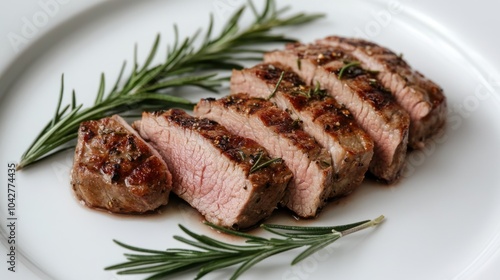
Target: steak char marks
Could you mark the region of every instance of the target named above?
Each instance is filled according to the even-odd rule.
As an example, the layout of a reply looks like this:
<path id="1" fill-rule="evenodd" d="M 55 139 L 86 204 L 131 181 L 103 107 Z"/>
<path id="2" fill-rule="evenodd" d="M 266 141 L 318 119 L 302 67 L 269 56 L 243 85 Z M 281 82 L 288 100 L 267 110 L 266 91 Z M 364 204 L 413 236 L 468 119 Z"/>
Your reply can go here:
<path id="1" fill-rule="evenodd" d="M 99 120 L 82 122 L 78 132 L 78 142 L 76 148 L 73 167 L 71 173 L 71 183 L 77 197 L 90 207 L 103 209 L 116 213 L 141 213 L 153 210 L 162 205 L 167 204 L 170 191 L 172 186 L 171 175 L 166 164 L 158 153 L 148 144 L 118 115 Z"/>
<path id="2" fill-rule="evenodd" d="M 282 66 L 270 64 L 259 64 L 251 68 L 240 70 L 233 70 L 231 78 L 231 93 L 246 92 L 253 96 L 264 98 L 271 97 L 270 101 L 274 102 L 277 106 L 289 112 L 293 118 L 302 121 L 304 131 L 311 135 L 324 147 L 330 152 L 334 174 L 334 186 L 330 196 L 335 197 L 346 195 L 352 191 L 361 184 L 373 155 L 373 142 L 367 133 L 359 127 L 349 111 L 345 107 L 338 104 L 333 97 L 329 96 L 325 91 L 315 87 L 307 86 L 297 74 Z"/>
<path id="3" fill-rule="evenodd" d="M 370 172 L 379 178 L 389 183 L 395 181 L 399 176 L 404 166 L 407 147 L 409 123 L 409 114 L 395 102 L 391 94 L 380 85 L 372 73 L 363 69 L 357 64 L 355 59 L 339 49 L 324 45 L 295 43 L 287 45 L 286 49 L 266 53 L 263 60 L 267 63 L 280 64 L 290 68 L 300 76 L 308 84 L 313 86 L 318 83 L 341 104 L 348 108 L 360 126 L 370 135 L 374 142 L 374 155 L 369 168 Z"/>
<path id="4" fill-rule="evenodd" d="M 212 99 L 202 99 L 196 106 L 194 111 L 196 115 L 206 117 L 219 122 L 235 134 L 254 139 L 267 149 L 272 157 L 282 158 L 290 169 L 294 176 L 283 199 L 283 204 L 301 217 L 314 217 L 329 198 L 332 191 L 333 177 L 331 158 L 325 149 L 318 144 L 312 137 L 302 130 L 300 123 L 293 120 L 287 112 L 276 107 L 271 102 L 261 98 L 253 98 L 245 94 L 241 93 L 225 97 L 218 100 Z"/>
<path id="5" fill-rule="evenodd" d="M 216 122 L 203 118 L 193 117 L 181 110 L 173 109 L 165 112 L 143 113 L 143 119 L 135 124 L 141 135 L 153 144 L 163 156 L 173 175 L 173 187 L 172 191 L 195 208 L 210 222 L 235 229 L 242 229 L 250 227 L 269 216 L 278 205 L 292 176 L 291 172 L 281 160 L 273 161 L 269 164 L 256 168 L 259 164 L 267 162 L 271 159 L 265 149 L 254 141 L 250 139 L 234 135 Z"/>
<path id="6" fill-rule="evenodd" d="M 347 52 L 361 62 L 364 68 L 379 71 L 378 77 L 381 82 L 386 88 L 390 89 L 398 103 L 408 112 L 411 118 L 409 136 L 409 144 L 412 148 L 417 149 L 422 148 L 425 144 L 426 140 L 437 134 L 445 124 L 446 120 L 446 99 L 441 88 L 418 72 L 413 70 L 401 57 L 390 50 L 368 41 L 360 39 L 346 38 L 335 36 L 331 36 L 317 41 L 319 44 L 323 44 L 339 48 Z"/>

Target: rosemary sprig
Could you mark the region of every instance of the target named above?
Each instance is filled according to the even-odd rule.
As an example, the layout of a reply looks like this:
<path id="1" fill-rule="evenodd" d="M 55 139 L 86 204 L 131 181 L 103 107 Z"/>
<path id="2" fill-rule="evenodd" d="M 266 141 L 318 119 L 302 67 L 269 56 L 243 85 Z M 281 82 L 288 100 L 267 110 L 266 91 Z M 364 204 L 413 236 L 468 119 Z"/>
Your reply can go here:
<path id="1" fill-rule="evenodd" d="M 263 260 L 274 255 L 297 248 L 306 247 L 303 251 L 292 260 L 291 264 L 295 265 L 309 256 L 342 237 L 379 224 L 383 221 L 384 216 L 379 216 L 378 218 L 346 225 L 326 227 L 309 227 L 262 224 L 262 228 L 278 236 L 269 239 L 224 228 L 208 223 L 210 227 L 223 233 L 244 238 L 246 245 L 236 245 L 220 241 L 204 235 L 197 234 L 180 225 L 181 230 L 193 239 L 190 239 L 174 235 L 174 239 L 198 249 L 168 249 L 164 251 L 145 249 L 128 245 L 114 239 L 115 243 L 125 248 L 139 253 L 125 254 L 128 261 L 104 268 L 108 270 L 119 270 L 118 274 L 153 274 L 146 279 L 160 279 L 178 273 L 198 268 L 198 273 L 195 279 L 199 279 L 212 271 L 229 267 L 239 265 L 230 279 L 236 279 L 254 265 Z"/>
<path id="2" fill-rule="evenodd" d="M 312 14 L 298 13 L 287 16 L 283 15 L 289 8 L 277 9 L 274 0 L 268 0 L 260 13 L 250 1 L 249 5 L 254 15 L 254 22 L 242 30 L 239 25 L 246 6 L 241 7 L 228 21 L 218 36 L 213 37 L 213 18 L 211 14 L 208 26 L 203 38 L 198 39 L 201 32 L 197 32 L 192 36 L 180 41 L 177 27 L 174 26 L 175 39 L 173 44 L 168 46 L 166 59 L 158 65 L 151 65 L 156 55 L 161 37 L 158 35 L 148 56 L 140 68 L 137 62 L 137 47 L 135 48 L 132 72 L 123 84 L 121 80 L 125 69 L 125 62 L 114 85 L 106 95 L 105 76 L 102 74 L 94 105 L 83 109 L 83 104 L 77 104 L 76 96 L 73 90 L 71 104 L 61 108 L 64 91 L 64 81 L 61 82 L 61 89 L 54 117 L 47 124 L 22 156 L 17 168 L 21 169 L 67 148 L 72 148 L 81 122 L 100 118 L 114 114 L 146 109 L 151 110 L 164 109 L 170 107 L 179 107 L 191 109 L 194 104 L 185 98 L 169 95 L 169 90 L 183 86 L 195 86 L 211 92 L 217 92 L 226 78 L 222 78 L 216 73 L 220 70 L 229 70 L 242 67 L 240 62 L 246 60 L 260 60 L 264 50 L 253 46 L 269 43 L 291 42 L 295 40 L 282 34 L 272 34 L 274 28 L 294 26 L 311 22 L 323 16 L 322 14 Z"/>

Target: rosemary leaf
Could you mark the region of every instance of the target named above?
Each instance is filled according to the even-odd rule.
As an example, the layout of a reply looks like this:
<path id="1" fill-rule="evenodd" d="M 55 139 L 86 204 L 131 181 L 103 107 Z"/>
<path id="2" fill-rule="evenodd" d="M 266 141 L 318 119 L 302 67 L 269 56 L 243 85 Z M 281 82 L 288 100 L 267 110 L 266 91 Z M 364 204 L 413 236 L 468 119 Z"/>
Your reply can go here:
<path id="1" fill-rule="evenodd" d="M 341 68 L 338 74 L 338 78 L 340 81 L 343 77 L 345 71 L 346 72 L 349 68 L 357 66 L 360 66 L 360 62 L 358 61 L 354 61 L 346 64 Z"/>
<path id="2" fill-rule="evenodd" d="M 250 174 L 255 172 L 270 165 L 275 162 L 281 161 L 283 159 L 279 158 L 273 158 L 260 164 L 254 164 L 250 170 Z"/>
<path id="3" fill-rule="evenodd" d="M 96 105 L 102 102 L 103 100 L 104 95 L 105 91 L 105 76 L 103 72 L 101 75 L 101 76 L 99 88 L 94 104 L 96 104 Z"/>
<path id="4" fill-rule="evenodd" d="M 61 78 L 61 87 L 58 102 L 57 104 L 54 118 L 53 118 L 51 126 L 54 126 L 56 122 L 58 122 L 59 119 L 62 114 L 60 113 L 60 109 L 64 92 L 64 75 L 62 75 Z"/>
<path id="5" fill-rule="evenodd" d="M 331 244 L 343 236 L 340 233 L 336 232 L 332 232 L 331 235 L 322 242 L 317 243 L 311 246 L 298 255 L 290 264 L 294 265 L 298 263 L 316 252 L 327 246 Z"/>
<path id="6" fill-rule="evenodd" d="M 277 83 L 276 84 L 273 90 L 269 96 L 268 95 L 267 100 L 269 100 L 274 97 L 274 96 L 278 90 L 281 83 L 283 79 L 285 72 L 286 71 L 282 71 L 282 73 L 281 73 Z"/>
<path id="7" fill-rule="evenodd" d="M 76 107 L 77 106 L 76 101 L 76 94 L 74 90 L 72 92 L 72 99 L 71 106 L 71 110 L 74 110 Z M 61 113 L 61 117 L 63 114 L 65 113 Z"/>
<path id="8" fill-rule="evenodd" d="M 251 174 L 261 169 L 266 167 L 275 162 L 283 160 L 280 158 L 276 158 L 270 159 L 262 163 L 260 162 L 262 158 L 263 154 L 262 152 L 259 152 L 256 156 L 254 163 L 250 169 L 249 172 Z"/>

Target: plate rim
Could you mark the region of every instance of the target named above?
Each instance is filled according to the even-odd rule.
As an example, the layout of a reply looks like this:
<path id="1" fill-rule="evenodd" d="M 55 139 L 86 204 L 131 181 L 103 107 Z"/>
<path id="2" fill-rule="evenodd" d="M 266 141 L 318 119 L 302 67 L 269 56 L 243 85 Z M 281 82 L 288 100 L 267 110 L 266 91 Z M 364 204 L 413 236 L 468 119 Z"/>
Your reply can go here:
<path id="1" fill-rule="evenodd" d="M 448 29 L 437 21 L 431 19 L 417 9 L 407 6 L 404 12 L 404 19 L 413 19 L 422 26 L 426 26 L 428 30 L 438 35 L 443 39 L 447 39 L 447 43 L 459 52 L 469 64 L 474 67 L 476 74 L 474 80 L 478 81 L 489 89 L 493 89 L 491 83 L 486 76 L 492 75 L 496 78 L 500 77 L 500 73 L 497 67 L 496 67 L 470 47 L 468 43 L 456 37 L 448 36 L 452 33 L 442 31 Z M 79 12 L 73 17 L 64 20 L 60 22 L 30 44 L 16 55 L 0 74 L 0 100 L 9 93 L 13 84 L 17 81 L 17 77 L 20 72 L 25 66 L 30 64 L 27 58 L 36 53 L 45 53 L 48 49 L 36 50 L 37 46 L 47 40 L 47 37 L 53 36 L 67 23 L 75 20 L 75 18 L 84 18 L 95 9 L 100 9 L 104 5 L 112 5 L 113 0 L 108 2 L 101 2 L 87 7 L 83 10 Z M 496 235 L 492 239 L 488 241 L 488 244 L 469 266 L 467 266 L 456 278 L 462 278 L 476 272 L 485 266 L 490 259 L 500 251 L 500 221 L 497 225 Z M 43 273 L 42 277 L 50 278 L 43 270 L 39 268 L 27 258 L 23 256 L 21 256 L 27 260 L 22 263 L 33 265 L 35 270 Z M 378 5 L 386 4 L 390 0 L 375 0 Z M 427 25 L 425 21 L 432 22 L 432 26 L 438 27 L 438 32 Z M 5 238 L 6 234 L 2 227 L 1 234 Z M 17 67 L 19 71 L 8 71 L 16 68 Z M 494 95 L 497 100 L 500 100 L 498 95 Z M 363 3 L 366 0 L 356 0 Z M 129 5 L 130 1 L 129 2 L 122 5 Z M 5 242 L 0 242 L 5 246 Z M 479 60 L 479 66 L 478 62 L 472 63 Z"/>

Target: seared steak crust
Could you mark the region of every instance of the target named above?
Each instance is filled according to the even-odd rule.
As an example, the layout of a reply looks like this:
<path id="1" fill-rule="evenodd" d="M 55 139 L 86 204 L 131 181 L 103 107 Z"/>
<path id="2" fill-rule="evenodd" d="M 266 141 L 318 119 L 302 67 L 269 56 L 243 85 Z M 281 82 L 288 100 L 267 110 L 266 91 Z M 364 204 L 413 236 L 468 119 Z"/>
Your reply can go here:
<path id="1" fill-rule="evenodd" d="M 172 184 L 171 175 L 165 163 L 159 154 L 138 135 L 122 118 L 115 116 L 99 120 L 83 122 L 79 128 L 78 139 L 71 176 L 71 184 L 78 198 L 82 200 L 89 207 L 101 208 L 116 213 L 141 213 L 155 209 L 167 203 Z"/>
<path id="2" fill-rule="evenodd" d="M 302 130 L 300 123 L 293 120 L 288 113 L 276 107 L 270 102 L 260 98 L 252 98 L 245 94 L 235 94 L 217 100 L 213 99 L 202 99 L 196 106 L 194 111 L 196 115 L 206 117 L 218 121 L 232 132 L 241 136 L 254 139 L 267 149 L 273 157 L 282 158 L 293 173 L 294 177 L 283 199 L 283 204 L 302 217 L 314 217 L 326 202 L 332 190 L 333 178 L 331 163 L 331 159 L 326 150 L 319 145 L 312 137 Z"/>
<path id="3" fill-rule="evenodd" d="M 373 73 L 365 70 L 357 65 L 354 58 L 339 49 L 324 45 L 310 44 L 306 45 L 297 43 L 287 45 L 286 50 L 274 51 L 265 54 L 264 58 L 265 62 L 282 64 L 290 68 L 300 76 L 308 84 L 312 85 L 319 83 L 324 88 L 340 103 L 349 109 L 358 123 L 372 138 L 375 144 L 373 157 L 369 169 L 376 177 L 388 182 L 392 182 L 398 178 L 404 166 L 407 147 L 409 123 L 408 113 L 395 102 L 392 96 L 375 78 Z"/>
<path id="4" fill-rule="evenodd" d="M 234 135 L 218 123 L 204 118 L 193 117 L 181 110 L 173 109 L 165 112 L 144 113 L 141 121 L 135 124 L 141 135 L 155 146 L 165 159 L 173 175 L 173 187 L 172 191 L 195 208 L 210 222 L 226 227 L 237 229 L 248 228 L 270 215 L 283 197 L 286 187 L 292 176 L 291 172 L 282 161 L 276 161 L 269 165 L 253 170 L 253 166 L 271 160 L 265 149 L 253 140 Z"/>
<path id="5" fill-rule="evenodd" d="M 293 118 L 300 120 L 303 124 L 303 130 L 313 136 L 322 146 L 327 148 L 332 158 L 334 177 L 334 186 L 330 196 L 336 197 L 348 194 L 361 184 L 373 155 L 373 142 L 367 133 L 360 128 L 347 108 L 337 103 L 334 98 L 328 95 L 324 90 L 306 85 L 304 81 L 295 73 L 283 66 L 263 63 L 247 69 L 233 71 L 231 78 L 231 93 L 246 92 L 253 96 L 264 98 L 271 97 L 270 101 L 274 102 L 277 106 L 289 112 Z"/>
<path id="6" fill-rule="evenodd" d="M 425 145 L 425 141 L 438 133 L 445 124 L 446 120 L 446 99 L 441 88 L 436 84 L 422 75 L 419 71 L 414 71 L 404 60 L 401 56 L 396 54 L 388 49 L 366 40 L 333 36 L 316 41 L 320 44 L 324 44 L 336 47 L 348 52 L 354 57 L 361 62 L 365 68 L 379 71 L 378 77 L 381 82 L 386 88 L 390 89 L 398 103 L 408 112 L 411 118 L 409 136 L 409 144 L 412 148 L 417 149 L 421 148 Z"/>

